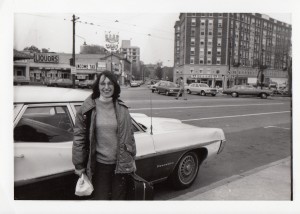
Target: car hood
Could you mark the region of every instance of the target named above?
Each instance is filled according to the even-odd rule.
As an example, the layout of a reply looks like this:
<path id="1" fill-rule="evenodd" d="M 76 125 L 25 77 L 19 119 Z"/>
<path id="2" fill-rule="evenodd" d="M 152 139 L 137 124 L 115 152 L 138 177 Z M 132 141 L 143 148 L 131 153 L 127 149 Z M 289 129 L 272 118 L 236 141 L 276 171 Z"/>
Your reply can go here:
<path id="1" fill-rule="evenodd" d="M 191 125 L 183 123 L 177 119 L 168 118 L 152 117 L 153 136 L 162 136 L 166 134 L 169 138 L 172 136 L 172 139 L 165 139 L 171 141 L 177 141 L 181 139 L 183 144 L 187 141 L 193 141 L 210 142 L 220 140 L 225 140 L 225 136 L 223 130 L 218 128 L 204 128 Z M 151 118 L 146 116 L 136 116 L 132 115 L 135 120 L 139 123 L 144 124 L 147 128 L 147 133 L 148 131 L 150 134 Z"/>

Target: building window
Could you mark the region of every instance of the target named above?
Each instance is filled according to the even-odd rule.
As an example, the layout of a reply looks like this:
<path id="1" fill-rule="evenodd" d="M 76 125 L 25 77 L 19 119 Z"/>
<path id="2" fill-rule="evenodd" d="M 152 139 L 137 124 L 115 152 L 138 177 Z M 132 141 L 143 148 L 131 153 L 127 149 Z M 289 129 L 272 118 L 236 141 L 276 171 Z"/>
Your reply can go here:
<path id="1" fill-rule="evenodd" d="M 219 38 L 217 40 L 217 46 L 221 46 L 222 42 L 222 40 L 223 39 Z"/>
<path id="2" fill-rule="evenodd" d="M 211 58 L 207 58 L 207 64 L 211 64 Z"/>
<path id="3" fill-rule="evenodd" d="M 192 18 L 191 20 L 191 24 L 192 26 L 196 26 L 196 18 Z"/>
<path id="4" fill-rule="evenodd" d="M 203 19 L 201 19 L 201 27 L 204 27 L 205 25 L 205 20 Z"/>
<path id="5" fill-rule="evenodd" d="M 221 58 L 219 57 L 217 57 L 216 64 L 219 65 L 221 64 Z"/>
<path id="6" fill-rule="evenodd" d="M 191 29 L 191 36 L 194 37 L 195 35 L 195 28 L 193 26 Z"/>
<path id="7" fill-rule="evenodd" d="M 222 19 L 218 19 L 218 27 L 222 27 L 222 22 L 224 21 Z"/>
<path id="8" fill-rule="evenodd" d="M 221 48 L 217 48 L 217 55 L 220 56 L 221 54 Z"/>
<path id="9" fill-rule="evenodd" d="M 200 35 L 204 36 L 206 34 L 204 33 L 206 32 L 202 31 L 201 30 Z"/>
<path id="10" fill-rule="evenodd" d="M 190 58 L 190 64 L 194 64 L 194 57 L 192 55 Z"/>
<path id="11" fill-rule="evenodd" d="M 195 48 L 193 47 L 191 47 L 190 52 L 191 55 L 194 55 L 195 53 Z"/>
<path id="12" fill-rule="evenodd" d="M 222 36 L 222 28 L 220 29 L 218 29 L 218 36 Z"/>
<path id="13" fill-rule="evenodd" d="M 211 48 L 208 48 L 207 53 L 209 55 L 213 54 L 212 53 L 212 52 Z"/>
<path id="14" fill-rule="evenodd" d="M 204 40 L 202 38 L 200 41 L 200 45 L 203 46 L 204 44 Z"/>
<path id="15" fill-rule="evenodd" d="M 213 13 L 209 13 L 209 16 L 212 17 L 213 17 Z"/>
<path id="16" fill-rule="evenodd" d="M 199 63 L 200 64 L 204 64 L 204 58 L 200 58 Z M 201 73 L 201 72 L 200 71 L 200 73 Z"/>
<path id="17" fill-rule="evenodd" d="M 204 56 L 204 48 L 200 48 L 200 53 L 199 51 L 200 56 Z"/>
<path id="18" fill-rule="evenodd" d="M 213 24 L 213 20 L 211 19 L 209 19 L 208 22 L 209 27 L 212 27 Z"/>
<path id="19" fill-rule="evenodd" d="M 212 39 L 208 39 L 208 46 L 212 46 Z"/>
<path id="20" fill-rule="evenodd" d="M 209 30 L 208 35 L 212 36 L 212 31 L 210 31 Z"/>
<path id="21" fill-rule="evenodd" d="M 195 38 L 191 38 L 191 45 L 195 45 Z"/>
<path id="22" fill-rule="evenodd" d="M 220 18 L 221 17 L 223 16 L 223 13 L 220 13 L 218 14 Z"/>

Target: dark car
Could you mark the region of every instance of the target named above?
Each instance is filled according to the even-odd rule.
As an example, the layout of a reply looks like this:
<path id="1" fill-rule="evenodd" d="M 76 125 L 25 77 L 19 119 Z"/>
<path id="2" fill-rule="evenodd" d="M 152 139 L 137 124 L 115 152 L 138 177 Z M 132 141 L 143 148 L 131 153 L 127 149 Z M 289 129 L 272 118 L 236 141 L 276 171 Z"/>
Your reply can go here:
<path id="1" fill-rule="evenodd" d="M 83 80 L 85 81 L 80 81 L 78 84 L 78 88 L 92 88 L 94 81 L 95 80 Z"/>
<path id="2" fill-rule="evenodd" d="M 273 95 L 273 92 L 271 90 L 265 89 L 261 89 L 260 87 L 256 88 L 251 85 L 236 85 L 228 89 L 223 90 L 223 94 L 231 95 L 233 97 L 237 97 L 240 95 L 251 95 L 261 97 L 262 99 L 266 99 L 268 96 Z"/>
<path id="3" fill-rule="evenodd" d="M 47 81 L 46 85 L 48 86 L 61 87 L 72 87 L 73 85 L 73 83 L 71 79 L 56 79 L 52 80 L 52 79 L 48 81 Z"/>
<path id="4" fill-rule="evenodd" d="M 79 177 L 74 174 L 74 166 L 72 162 L 72 151 L 73 135 L 76 113 L 84 101 L 92 92 L 78 89 L 52 88 L 31 86 L 27 87 L 21 86 L 15 86 L 14 93 L 14 198 L 24 200 L 51 200 L 74 199 L 89 199 L 85 197 L 78 197 L 74 195 L 76 183 Z M 201 164 L 206 164 L 222 151 L 225 145 L 225 136 L 223 130 L 218 128 L 203 128 L 183 123 L 179 120 L 170 118 L 152 117 L 139 113 L 131 113 L 132 123 L 137 150 L 136 159 L 137 174 L 151 183 L 156 183 L 167 180 L 177 189 L 182 189 L 190 187 L 197 176 Z"/>
<path id="5" fill-rule="evenodd" d="M 162 81 L 156 86 L 156 90 L 158 94 L 161 94 L 162 93 L 168 96 L 171 95 L 177 94 L 180 90 L 181 89 L 177 86 L 178 85 L 174 83 L 169 81 Z"/>

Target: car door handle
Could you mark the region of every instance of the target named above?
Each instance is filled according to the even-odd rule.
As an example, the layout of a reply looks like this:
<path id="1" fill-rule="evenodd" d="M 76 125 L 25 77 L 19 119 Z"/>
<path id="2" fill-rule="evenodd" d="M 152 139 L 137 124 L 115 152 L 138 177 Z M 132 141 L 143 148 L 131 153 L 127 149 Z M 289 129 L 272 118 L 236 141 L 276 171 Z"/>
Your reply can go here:
<path id="1" fill-rule="evenodd" d="M 24 158 L 25 157 L 24 154 L 19 154 L 21 155 L 16 155 L 13 157 L 18 158 Z"/>

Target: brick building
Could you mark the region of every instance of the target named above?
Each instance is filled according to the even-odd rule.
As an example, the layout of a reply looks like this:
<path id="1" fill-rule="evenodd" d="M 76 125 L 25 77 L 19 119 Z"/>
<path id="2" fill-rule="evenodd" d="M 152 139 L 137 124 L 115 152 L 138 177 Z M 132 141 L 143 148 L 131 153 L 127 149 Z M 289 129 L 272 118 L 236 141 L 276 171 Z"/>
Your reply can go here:
<path id="1" fill-rule="evenodd" d="M 291 37 L 292 29 L 291 25 L 275 20 L 263 14 L 254 13 L 181 13 L 178 20 L 175 24 L 174 65 L 174 82 L 182 78 L 186 83 L 197 82 L 204 82 L 214 87 L 216 85 L 226 87 L 235 84 L 241 84 L 256 83 L 260 64 L 268 66 L 263 72 L 265 77 L 263 82 L 267 83 L 271 82 L 286 83 L 288 78 L 287 70 L 290 48 L 291 50 Z"/>

